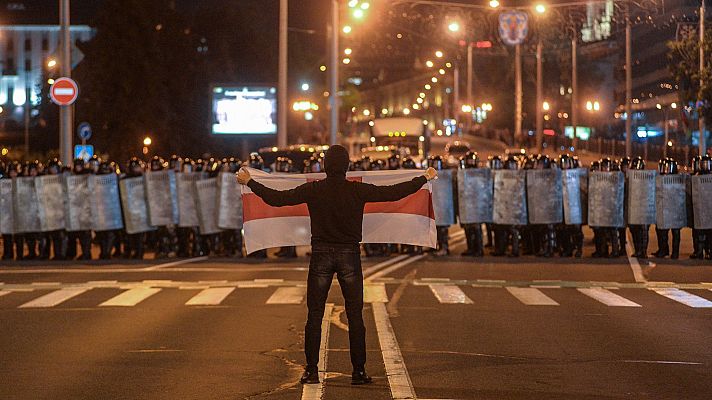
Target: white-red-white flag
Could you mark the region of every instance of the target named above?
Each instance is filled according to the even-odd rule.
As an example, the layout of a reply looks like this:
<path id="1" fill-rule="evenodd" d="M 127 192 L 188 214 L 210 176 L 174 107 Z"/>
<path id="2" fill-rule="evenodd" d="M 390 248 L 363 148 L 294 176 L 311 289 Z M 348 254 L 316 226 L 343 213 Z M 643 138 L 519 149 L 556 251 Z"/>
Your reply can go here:
<path id="1" fill-rule="evenodd" d="M 432 197 L 432 186 L 429 182 L 415 193 L 399 201 L 367 203 L 364 208 L 363 229 L 363 243 L 399 243 L 436 248 L 436 229 Z M 246 186 L 242 185 L 243 217 L 244 237 L 247 253 L 267 248 L 310 245 L 311 234 L 309 212 L 306 204 L 294 206 L 276 207 L 269 206 Z M 310 181 L 325 179 L 326 174 L 270 174 L 254 169 L 248 168 L 252 178 L 270 188 L 278 190 L 288 190 Z M 347 179 L 378 185 L 391 185 L 411 180 L 424 172 L 416 170 L 363 171 L 347 172 Z"/>

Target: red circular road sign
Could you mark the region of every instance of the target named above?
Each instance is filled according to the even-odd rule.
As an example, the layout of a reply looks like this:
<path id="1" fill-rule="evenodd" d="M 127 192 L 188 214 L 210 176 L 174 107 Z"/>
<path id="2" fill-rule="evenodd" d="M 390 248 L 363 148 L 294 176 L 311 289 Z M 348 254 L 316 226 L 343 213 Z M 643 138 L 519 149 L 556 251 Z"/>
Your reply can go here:
<path id="1" fill-rule="evenodd" d="M 70 78 L 63 77 L 57 79 L 51 87 L 50 92 L 50 96 L 54 103 L 63 106 L 72 104 L 77 100 L 79 89 L 77 83 Z"/>

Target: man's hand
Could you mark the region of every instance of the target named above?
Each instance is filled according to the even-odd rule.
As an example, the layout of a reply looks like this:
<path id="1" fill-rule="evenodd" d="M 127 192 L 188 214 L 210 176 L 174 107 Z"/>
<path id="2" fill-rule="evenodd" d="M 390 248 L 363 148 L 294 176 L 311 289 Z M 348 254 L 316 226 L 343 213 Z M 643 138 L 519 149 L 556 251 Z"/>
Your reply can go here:
<path id="1" fill-rule="evenodd" d="M 437 176 L 437 172 L 434 168 L 430 167 L 425 171 L 424 175 L 428 181 L 432 181 L 431 180 L 436 178 Z"/>
<path id="2" fill-rule="evenodd" d="M 241 168 L 236 174 L 238 183 L 246 186 L 251 179 L 250 173 L 244 168 Z"/>

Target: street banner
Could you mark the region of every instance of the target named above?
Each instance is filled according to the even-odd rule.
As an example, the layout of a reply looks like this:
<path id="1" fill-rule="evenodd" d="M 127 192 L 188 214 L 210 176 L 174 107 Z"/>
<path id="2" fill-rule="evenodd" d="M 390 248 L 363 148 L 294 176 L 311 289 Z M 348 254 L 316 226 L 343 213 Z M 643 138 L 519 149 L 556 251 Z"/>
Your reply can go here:
<path id="1" fill-rule="evenodd" d="M 422 246 L 436 248 L 436 231 L 435 218 L 432 201 L 432 186 L 429 182 L 417 192 L 399 201 L 391 202 L 367 203 L 364 208 L 363 231 L 362 243 L 398 243 Z M 306 204 L 282 207 L 269 206 L 246 186 L 241 185 L 243 208 L 244 234 L 247 253 L 267 248 L 289 246 L 309 245 L 311 237 L 309 212 Z M 413 170 L 389 170 L 387 171 L 356 171 L 347 173 L 347 179 L 381 186 L 401 183 L 422 175 L 423 171 Z M 288 190 L 310 181 L 324 179 L 326 174 L 301 174 L 275 175 L 248 168 L 252 178 L 270 188 L 278 190 Z"/>

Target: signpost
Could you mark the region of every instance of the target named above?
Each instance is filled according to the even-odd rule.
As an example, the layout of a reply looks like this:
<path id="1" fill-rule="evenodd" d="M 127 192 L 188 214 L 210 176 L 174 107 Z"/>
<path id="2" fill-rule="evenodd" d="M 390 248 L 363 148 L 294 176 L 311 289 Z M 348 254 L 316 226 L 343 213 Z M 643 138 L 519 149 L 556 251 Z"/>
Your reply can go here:
<path id="1" fill-rule="evenodd" d="M 75 145 L 74 148 L 74 159 L 78 159 L 80 158 L 84 160 L 86 163 L 94 154 L 94 149 L 92 145 Z"/>

